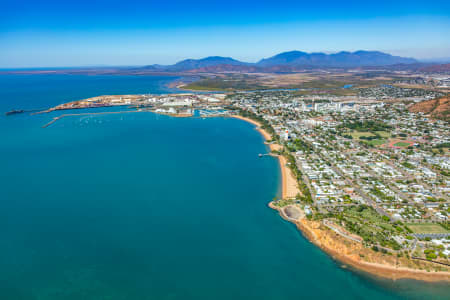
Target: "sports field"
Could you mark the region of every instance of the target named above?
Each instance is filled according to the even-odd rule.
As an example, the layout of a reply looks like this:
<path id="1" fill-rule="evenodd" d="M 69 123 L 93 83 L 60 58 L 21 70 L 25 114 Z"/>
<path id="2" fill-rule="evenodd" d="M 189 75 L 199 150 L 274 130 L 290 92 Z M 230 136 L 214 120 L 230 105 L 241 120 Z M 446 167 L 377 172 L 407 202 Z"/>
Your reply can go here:
<path id="1" fill-rule="evenodd" d="M 385 139 L 374 139 L 376 140 L 372 140 L 367 143 L 373 146 L 377 146 L 382 145 L 387 143 L 387 140 Z"/>
<path id="2" fill-rule="evenodd" d="M 393 145 L 396 147 L 406 147 L 411 145 L 410 143 L 402 142 L 398 142 Z"/>
<path id="3" fill-rule="evenodd" d="M 438 224 L 426 223 L 420 224 L 422 223 L 415 223 L 413 224 L 411 223 L 406 225 L 415 233 L 422 233 L 426 234 L 437 233 L 450 233 L 447 230 Z"/>
<path id="4" fill-rule="evenodd" d="M 379 135 L 383 138 L 388 138 L 390 137 L 390 133 L 386 131 L 375 131 L 375 133 Z"/>

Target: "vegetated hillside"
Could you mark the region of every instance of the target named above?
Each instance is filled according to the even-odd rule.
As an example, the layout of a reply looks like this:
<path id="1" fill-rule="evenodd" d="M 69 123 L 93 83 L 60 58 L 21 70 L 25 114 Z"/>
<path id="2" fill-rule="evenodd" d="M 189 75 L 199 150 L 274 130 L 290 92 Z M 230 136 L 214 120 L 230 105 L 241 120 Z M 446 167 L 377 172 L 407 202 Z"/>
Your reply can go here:
<path id="1" fill-rule="evenodd" d="M 371 66 L 388 66 L 398 64 L 409 64 L 418 63 L 414 59 L 395 56 L 377 51 L 363 51 L 349 52 L 343 51 L 335 54 L 315 53 L 309 53 L 298 51 L 291 51 L 278 54 L 272 57 L 260 60 L 258 63 L 248 63 L 236 60 L 230 57 L 212 56 L 200 59 L 187 59 L 170 66 L 165 66 L 153 65 L 148 67 L 158 70 L 174 71 L 179 72 L 183 71 L 196 72 L 225 72 L 229 71 L 234 72 L 295 72 L 306 68 L 329 67 L 341 68 Z"/>
<path id="2" fill-rule="evenodd" d="M 374 66 L 379 66 L 399 64 L 405 64 L 418 63 L 415 59 L 396 56 L 377 51 L 361 51 L 349 52 L 344 51 L 333 54 L 317 53 L 309 53 L 298 51 L 293 51 L 281 53 L 269 58 L 260 60 L 257 65 L 263 66 L 284 65 L 297 66 L 301 65 L 310 66 L 345 67 Z"/>
<path id="3" fill-rule="evenodd" d="M 230 72 L 253 73 L 291 73 L 306 71 L 314 68 L 307 66 L 296 66 L 282 65 L 278 65 L 263 67 L 259 66 L 255 64 L 241 65 L 220 64 L 218 65 L 212 65 L 204 67 L 187 70 L 186 72 L 193 73 L 215 73 Z"/>
<path id="4" fill-rule="evenodd" d="M 241 66 L 247 64 L 239 61 L 229 57 L 211 56 L 201 59 L 187 59 L 179 62 L 171 66 L 167 66 L 166 69 L 174 71 L 185 71 L 195 69 L 208 67 L 222 65 L 230 65 Z"/>
<path id="5" fill-rule="evenodd" d="M 416 112 L 421 112 L 428 115 L 433 118 L 440 119 L 447 121 L 450 121 L 450 96 L 447 95 L 441 98 L 434 99 L 430 100 L 426 100 L 415 104 L 410 107 L 408 111 L 418 113 Z"/>

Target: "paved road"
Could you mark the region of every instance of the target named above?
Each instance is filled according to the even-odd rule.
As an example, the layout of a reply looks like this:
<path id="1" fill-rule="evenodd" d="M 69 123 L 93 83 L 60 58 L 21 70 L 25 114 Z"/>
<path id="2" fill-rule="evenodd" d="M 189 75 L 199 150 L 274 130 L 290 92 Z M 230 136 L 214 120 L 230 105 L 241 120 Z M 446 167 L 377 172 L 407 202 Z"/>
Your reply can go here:
<path id="1" fill-rule="evenodd" d="M 407 178 L 405 179 L 411 180 L 416 179 L 418 183 L 422 185 L 426 188 L 431 191 L 434 189 L 425 182 L 419 179 L 405 171 L 401 168 L 398 168 L 395 164 L 390 161 L 386 159 L 382 159 L 384 160 L 382 161 L 391 166 L 395 169 L 402 173 L 403 176 Z M 437 191 L 434 191 L 436 195 L 440 198 L 442 198 L 449 202 L 450 199 L 447 197 L 448 196 Z"/>
<path id="2" fill-rule="evenodd" d="M 320 151 L 317 150 L 317 148 L 306 141 L 303 142 L 310 144 L 315 151 L 315 155 L 316 154 L 322 159 L 330 164 L 331 168 L 345 180 L 348 185 L 352 186 L 355 190 L 366 202 L 368 204 L 374 208 L 379 214 L 386 216 L 391 220 L 393 220 L 390 215 L 386 213 L 386 211 L 377 205 L 377 203 L 371 199 L 371 197 L 367 195 L 364 191 L 362 191 L 358 184 L 350 179 L 332 162 L 322 155 Z M 308 186 L 311 192 L 312 191 L 313 191 L 309 183 L 309 180 L 306 180 Z M 312 199 L 314 199 L 314 203 L 317 207 L 321 208 L 317 204 L 315 198 Z M 347 154 L 343 154 L 349 158 Z M 301 169 L 301 170 L 303 174 L 303 170 Z"/>
<path id="3" fill-rule="evenodd" d="M 332 169 L 337 173 L 344 178 L 347 183 L 347 184 L 351 185 L 360 196 L 363 197 L 367 204 L 368 204 L 374 208 L 379 214 L 386 216 L 391 220 L 392 220 L 391 216 L 388 214 L 386 212 L 383 208 L 379 207 L 376 202 L 371 199 L 369 195 L 362 190 L 358 184 L 350 179 L 337 167 L 332 163 L 330 162 Z"/>

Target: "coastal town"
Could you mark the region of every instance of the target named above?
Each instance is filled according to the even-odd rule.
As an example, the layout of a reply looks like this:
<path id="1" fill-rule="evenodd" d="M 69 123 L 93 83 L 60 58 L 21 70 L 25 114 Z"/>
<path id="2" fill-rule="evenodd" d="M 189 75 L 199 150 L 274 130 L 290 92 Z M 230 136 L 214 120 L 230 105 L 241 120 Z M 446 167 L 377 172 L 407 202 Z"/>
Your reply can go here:
<path id="1" fill-rule="evenodd" d="M 411 262 L 421 260 L 431 262 L 427 265 L 416 265 L 420 269 L 439 271 L 448 270 L 450 249 L 450 235 L 448 219 L 449 207 L 449 157 L 448 152 L 450 136 L 447 121 L 433 120 L 422 114 L 409 112 L 402 101 L 388 102 L 371 99 L 364 101 L 341 101 L 293 96 L 290 92 L 260 93 L 256 98 L 244 94 L 231 95 L 233 105 L 237 106 L 249 116 L 262 119 L 273 128 L 275 140 L 284 146 L 284 155 L 289 156 L 290 167 L 298 180 L 300 189 L 297 196 L 275 201 L 273 205 L 289 219 L 294 207 L 300 207 L 308 219 L 317 221 L 341 237 L 370 249 L 387 257 L 406 258 Z"/>
<path id="2" fill-rule="evenodd" d="M 235 117 L 253 123 L 263 135 L 272 155 L 279 158 L 283 180 L 282 195 L 270 203 L 284 218 L 296 224 L 309 239 L 340 261 L 366 271 L 396 278 L 408 277 L 429 280 L 448 280 L 450 267 L 450 227 L 449 223 L 450 205 L 450 132 L 447 118 L 435 118 L 414 108 L 420 103 L 445 98 L 445 93 L 382 85 L 356 91 L 357 96 L 318 95 L 296 90 L 240 91 L 225 93 L 189 93 L 158 95 L 129 95 L 101 96 L 62 104 L 37 113 L 52 113 L 69 110 L 71 112 L 57 115 L 45 128 L 64 117 L 88 114 L 151 112 L 178 117 Z M 113 111 L 97 109 L 119 107 Z"/>
<path id="3" fill-rule="evenodd" d="M 3 0 L 0 12 L 0 229 L 0 300 L 416 300 L 450 300 L 450 0 L 414 1 L 217 1 Z"/>

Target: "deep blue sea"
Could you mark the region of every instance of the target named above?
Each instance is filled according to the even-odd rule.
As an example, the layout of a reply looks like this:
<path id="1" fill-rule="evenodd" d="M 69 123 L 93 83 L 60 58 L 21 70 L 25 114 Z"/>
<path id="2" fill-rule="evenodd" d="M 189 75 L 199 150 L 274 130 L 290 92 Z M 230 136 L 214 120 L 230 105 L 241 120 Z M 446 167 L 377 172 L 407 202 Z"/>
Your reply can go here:
<path id="1" fill-rule="evenodd" d="M 254 126 L 237 119 L 213 118 L 175 118 L 148 113 L 136 113 L 63 118 L 47 128 L 40 128 L 59 113 L 39 115 L 20 114 L 6 117 L 3 112 L 16 108 L 44 108 L 72 100 L 104 94 L 153 93 L 174 92 L 166 87 L 173 77 L 42 75 L 0 75 L 0 300 L 121 299 L 420 299 L 449 299 L 450 285 L 424 283 L 407 280 L 394 282 L 356 273 L 343 268 L 302 236 L 295 226 L 281 219 L 276 212 L 266 206 L 279 193 L 280 175 L 278 163 L 273 157 L 258 158 L 258 154 L 269 151 Z"/>

